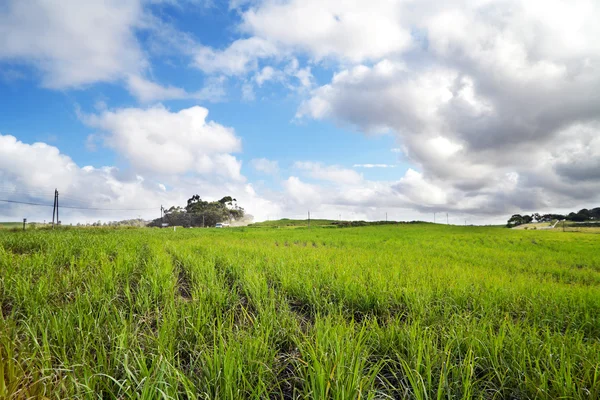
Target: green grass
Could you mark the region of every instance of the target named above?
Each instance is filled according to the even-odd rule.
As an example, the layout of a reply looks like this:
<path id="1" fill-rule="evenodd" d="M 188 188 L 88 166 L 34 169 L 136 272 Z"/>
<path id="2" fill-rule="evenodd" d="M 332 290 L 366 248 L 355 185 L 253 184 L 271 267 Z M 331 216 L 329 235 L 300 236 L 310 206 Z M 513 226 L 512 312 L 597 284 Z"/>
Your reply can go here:
<path id="1" fill-rule="evenodd" d="M 461 399 L 481 398 L 514 399 L 600 398 L 600 236 L 591 234 L 415 224 L 338 229 L 297 229 L 253 228 L 163 230 L 157 229 L 67 229 L 0 232 L 0 398 L 227 399 L 252 398 L 345 399 L 368 398 Z"/>
<path id="2" fill-rule="evenodd" d="M 23 223 L 21 222 L 0 222 L 0 229 L 5 228 L 9 228 L 22 227 Z"/>

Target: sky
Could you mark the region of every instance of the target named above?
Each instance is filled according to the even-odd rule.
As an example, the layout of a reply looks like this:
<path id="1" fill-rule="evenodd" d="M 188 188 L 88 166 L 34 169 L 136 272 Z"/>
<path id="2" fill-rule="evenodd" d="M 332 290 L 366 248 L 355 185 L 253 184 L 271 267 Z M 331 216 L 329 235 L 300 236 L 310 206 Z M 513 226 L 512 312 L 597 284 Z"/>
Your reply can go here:
<path id="1" fill-rule="evenodd" d="M 421 220 L 457 224 L 495 224 L 505 222 L 513 213 L 564 212 L 600 206 L 600 3 L 596 0 L 229 0 L 5 0 L 0 3 L 0 200 L 34 203 L 51 207 L 0 202 L 0 221 L 51 220 L 54 189 L 58 189 L 62 223 L 160 217 L 160 206 L 184 205 L 194 193 L 209 201 L 230 195 L 257 221 L 280 218 L 325 218 L 354 220 Z"/>

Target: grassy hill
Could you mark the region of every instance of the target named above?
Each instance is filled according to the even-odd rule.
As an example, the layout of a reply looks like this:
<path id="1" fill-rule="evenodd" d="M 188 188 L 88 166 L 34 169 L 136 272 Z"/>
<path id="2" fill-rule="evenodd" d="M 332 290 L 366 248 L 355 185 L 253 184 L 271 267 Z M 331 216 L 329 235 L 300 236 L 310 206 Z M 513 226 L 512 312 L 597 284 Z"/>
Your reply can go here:
<path id="1" fill-rule="evenodd" d="M 248 226 L 253 227 L 306 227 L 308 224 L 308 220 L 297 220 L 284 218 L 284 219 L 268 221 L 259 222 L 248 225 Z M 310 219 L 310 226 L 332 226 L 335 220 L 321 219 Z"/>

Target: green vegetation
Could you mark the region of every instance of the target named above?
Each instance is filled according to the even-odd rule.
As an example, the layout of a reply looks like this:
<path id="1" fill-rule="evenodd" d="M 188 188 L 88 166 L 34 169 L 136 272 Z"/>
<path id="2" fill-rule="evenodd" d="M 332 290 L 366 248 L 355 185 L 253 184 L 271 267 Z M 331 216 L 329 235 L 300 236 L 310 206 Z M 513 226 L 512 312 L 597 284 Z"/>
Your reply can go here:
<path id="1" fill-rule="evenodd" d="M 596 221 L 600 221 L 600 207 L 592 209 L 582 209 L 577 212 L 578 213 L 572 212 L 566 215 L 558 214 L 547 214 L 541 215 L 537 213 L 530 215 L 513 214 L 507 222 L 507 227 L 511 228 L 525 224 L 529 224 L 534 221 L 537 222 L 549 222 L 557 220 L 560 221 L 564 220 L 576 222 Z"/>
<path id="2" fill-rule="evenodd" d="M 358 227 L 378 225 L 387 225 L 404 224 L 408 222 L 385 221 L 346 221 L 322 219 L 310 219 L 310 227 Z M 265 221 L 251 224 L 248 226 L 255 227 L 308 227 L 309 223 L 307 219 L 303 220 L 297 220 L 284 218 L 279 220 Z M 412 221 L 407 223 L 423 223 L 418 221 Z"/>
<path id="3" fill-rule="evenodd" d="M 266 221 L 251 224 L 250 226 L 255 227 L 308 227 L 308 219 L 301 220 L 297 220 L 284 218 L 285 219 Z M 321 219 L 311 219 L 310 224 L 312 227 L 333 226 L 336 221 L 335 220 Z"/>
<path id="4" fill-rule="evenodd" d="M 600 236 L 557 232 L 409 224 L 340 229 L 306 228 L 287 229 L 264 228 L 201 229 L 67 229 L 0 232 L 0 398 L 214 399 L 267 398 L 302 399 L 411 398 L 415 399 L 480 398 L 515 399 L 600 398 Z"/>
<path id="5" fill-rule="evenodd" d="M 21 222 L 0 222 L 0 229 L 5 228 L 9 228 L 22 227 L 23 223 Z"/>
<path id="6" fill-rule="evenodd" d="M 245 215 L 245 210 L 237 205 L 237 200 L 230 196 L 226 196 L 217 201 L 208 202 L 201 199 L 199 195 L 193 195 L 187 202 L 186 207 L 173 206 L 164 210 L 164 217 L 152 221 L 148 226 L 159 227 L 165 223 L 171 226 L 196 227 L 214 227 L 216 223 L 242 220 Z"/>

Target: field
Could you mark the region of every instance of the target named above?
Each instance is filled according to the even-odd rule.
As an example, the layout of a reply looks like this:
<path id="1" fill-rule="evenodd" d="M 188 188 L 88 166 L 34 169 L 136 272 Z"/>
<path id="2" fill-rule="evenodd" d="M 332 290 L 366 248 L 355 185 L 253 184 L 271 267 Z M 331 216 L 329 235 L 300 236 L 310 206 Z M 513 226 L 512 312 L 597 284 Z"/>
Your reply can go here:
<path id="1" fill-rule="evenodd" d="M 7 228 L 15 228 L 22 227 L 22 222 L 0 222 L 0 229 Z"/>
<path id="2" fill-rule="evenodd" d="M 67 229 L 0 232 L 0 398 L 181 399 L 299 398 L 336 399 L 376 398 L 453 399 L 487 398 L 510 399 L 600 398 L 600 234 L 412 224 L 355 228 L 299 228 L 163 229 Z"/>
<path id="3" fill-rule="evenodd" d="M 308 220 L 281 219 L 279 220 L 265 221 L 251 224 L 252 227 L 308 227 Z M 323 219 L 313 219 L 309 222 L 312 227 L 321 226 L 331 226 L 338 221 Z"/>

